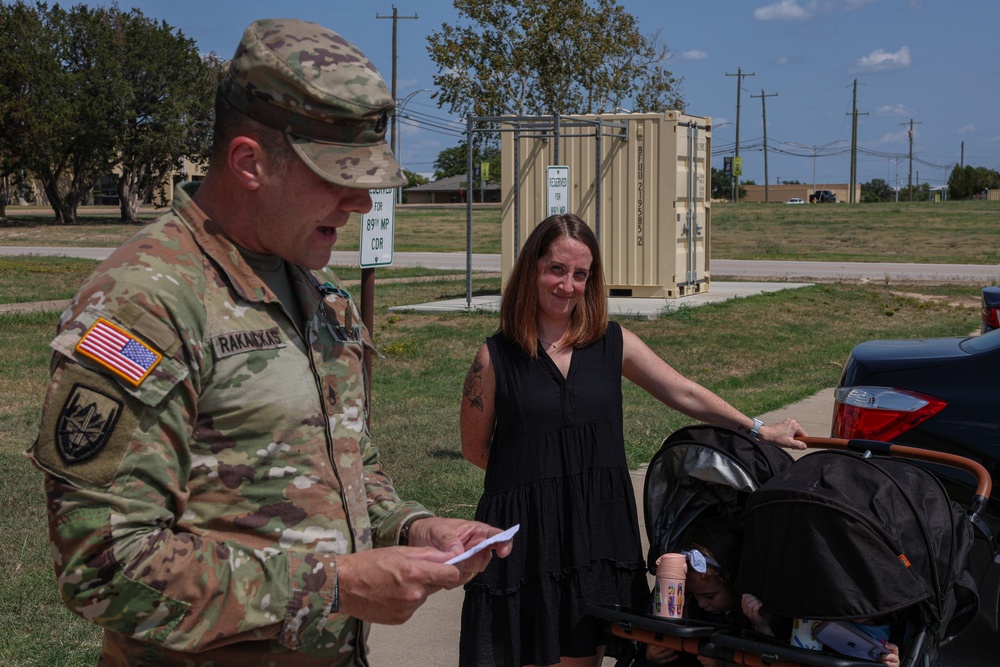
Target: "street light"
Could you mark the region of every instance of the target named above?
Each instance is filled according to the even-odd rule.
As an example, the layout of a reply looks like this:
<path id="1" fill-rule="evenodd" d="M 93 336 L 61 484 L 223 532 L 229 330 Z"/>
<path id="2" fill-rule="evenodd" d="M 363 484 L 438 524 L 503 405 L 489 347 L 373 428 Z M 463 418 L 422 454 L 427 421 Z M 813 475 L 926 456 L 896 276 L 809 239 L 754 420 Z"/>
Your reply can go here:
<path id="1" fill-rule="evenodd" d="M 395 143 L 397 154 L 396 156 L 402 170 L 401 128 L 401 124 L 399 120 L 405 109 L 406 104 L 417 94 L 423 92 L 431 92 L 431 89 L 419 89 L 410 93 L 397 103 L 395 111 L 396 120 L 395 125 L 397 134 Z M 397 198 L 397 203 L 402 203 L 402 186 L 398 189 Z"/>

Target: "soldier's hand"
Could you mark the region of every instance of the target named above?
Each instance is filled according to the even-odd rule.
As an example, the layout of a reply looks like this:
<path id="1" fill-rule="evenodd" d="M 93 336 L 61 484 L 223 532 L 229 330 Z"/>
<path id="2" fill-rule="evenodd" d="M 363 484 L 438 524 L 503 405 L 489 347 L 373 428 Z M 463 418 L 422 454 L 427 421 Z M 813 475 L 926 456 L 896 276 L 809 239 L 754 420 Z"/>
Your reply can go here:
<path id="1" fill-rule="evenodd" d="M 457 566 L 443 564 L 456 554 L 428 547 L 385 547 L 337 557 L 339 585 L 339 612 L 367 621 L 386 624 L 399 624 L 407 621 L 429 595 L 442 589 L 456 587 L 462 583 L 464 574 Z"/>
<path id="2" fill-rule="evenodd" d="M 453 556 L 458 555 L 486 539 L 503 531 L 484 523 L 459 519 L 436 517 L 419 518 L 411 525 L 409 544 L 413 546 L 426 546 L 449 552 Z M 505 557 L 512 551 L 512 540 L 507 540 L 480 552 L 456 565 L 463 573 L 460 584 L 467 583 L 477 574 L 485 569 L 495 550 L 498 557 Z"/>

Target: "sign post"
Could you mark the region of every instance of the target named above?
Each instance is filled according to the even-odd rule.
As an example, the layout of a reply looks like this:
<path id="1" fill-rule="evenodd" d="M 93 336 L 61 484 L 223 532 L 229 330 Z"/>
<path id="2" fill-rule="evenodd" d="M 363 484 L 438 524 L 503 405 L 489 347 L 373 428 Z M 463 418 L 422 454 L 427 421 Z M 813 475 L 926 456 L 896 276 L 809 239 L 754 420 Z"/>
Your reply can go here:
<path id="1" fill-rule="evenodd" d="M 570 174 L 568 166 L 547 166 L 546 195 L 546 217 L 567 213 L 569 204 L 569 178 Z"/>
<path id="2" fill-rule="evenodd" d="M 369 212 L 362 215 L 361 224 L 360 260 L 359 264 L 362 268 L 391 265 L 393 261 L 393 229 L 394 223 L 395 189 L 386 188 L 369 190 L 372 200 L 372 208 Z"/>
<path id="3" fill-rule="evenodd" d="M 394 212 L 396 189 L 390 188 L 369 190 L 372 201 L 372 209 L 361 217 L 361 238 L 359 247 L 361 274 L 361 301 L 360 306 L 362 323 L 373 336 L 374 334 L 373 323 L 374 313 L 375 267 L 391 265 L 393 260 L 393 236 Z M 371 378 L 372 368 L 371 353 L 366 345 L 363 352 L 363 361 L 367 378 Z M 366 400 L 370 406 L 370 380 L 366 388 Z"/>

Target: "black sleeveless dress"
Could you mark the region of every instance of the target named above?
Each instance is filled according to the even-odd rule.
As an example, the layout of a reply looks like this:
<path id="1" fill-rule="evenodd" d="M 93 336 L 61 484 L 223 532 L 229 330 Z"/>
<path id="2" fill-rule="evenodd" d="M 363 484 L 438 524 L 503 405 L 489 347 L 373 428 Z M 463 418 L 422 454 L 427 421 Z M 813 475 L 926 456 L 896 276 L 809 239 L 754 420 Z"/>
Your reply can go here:
<path id="1" fill-rule="evenodd" d="M 610 323 L 606 335 L 592 345 L 574 350 L 566 379 L 542 349 L 534 360 L 499 333 L 486 340 L 496 376 L 496 428 L 491 445 L 482 496 L 476 512 L 476 519 L 504 529 L 520 523 L 509 558 L 493 558 L 486 570 L 465 586 L 459 665 L 518 667 L 525 664 L 544 665 L 557 663 L 560 656 L 579 657 L 593 654 L 608 638 L 601 633 L 601 623 L 583 612 L 586 602 L 643 606 L 648 602 L 648 589 L 632 484 L 625 459 L 622 424 L 622 334 L 618 323 Z"/>

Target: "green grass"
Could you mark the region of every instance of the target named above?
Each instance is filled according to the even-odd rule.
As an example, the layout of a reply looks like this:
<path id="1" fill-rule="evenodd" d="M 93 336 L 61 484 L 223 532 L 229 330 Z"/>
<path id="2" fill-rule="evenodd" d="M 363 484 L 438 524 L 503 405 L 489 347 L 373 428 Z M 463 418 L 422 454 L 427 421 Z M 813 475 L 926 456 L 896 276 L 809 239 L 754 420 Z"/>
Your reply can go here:
<path id="1" fill-rule="evenodd" d="M 0 314 L 0 394 L 5 398 L 0 407 L 0 508 L 0 573 L 0 665 L 93 665 L 96 661 L 100 633 L 72 615 L 60 600 L 55 585 L 45 517 L 45 504 L 40 475 L 21 454 L 34 440 L 45 389 L 49 355 L 48 342 L 52 335 L 57 313 L 34 313 L 25 314 Z"/>
<path id="2" fill-rule="evenodd" d="M 104 209 L 81 209 L 78 226 L 56 225 L 52 215 L 44 209 L 9 208 L 5 219 L 0 219 L 0 245 L 17 246 L 104 247 L 116 247 L 138 230 L 139 226 L 120 223 Z M 464 206 L 430 207 L 397 207 L 394 225 L 394 251 L 399 252 L 460 252 L 466 250 L 467 213 Z M 476 206 L 473 218 L 473 251 L 479 253 L 498 253 L 500 248 L 501 223 L 499 205 Z M 354 214 L 339 234 L 336 250 L 357 251 L 360 238 L 360 215 Z M 155 218 L 155 212 L 145 210 L 140 216 L 140 222 L 149 222 Z"/>
<path id="3" fill-rule="evenodd" d="M 789 206 L 782 204 L 713 204 L 710 227 L 712 235 L 711 255 L 717 258 L 828 261 L 865 261 L 919 263 L 1000 264 L 1000 204 L 988 201 L 957 201 L 937 203 L 818 204 L 802 206 Z"/>
<path id="4" fill-rule="evenodd" d="M 9 256 L 0 258 L 0 303 L 22 303 L 72 298 L 79 286 L 93 271 L 99 263 L 94 260 L 52 257 Z"/>
<path id="5" fill-rule="evenodd" d="M 1000 264 L 1000 204 L 989 201 L 957 201 L 937 203 L 834 204 L 789 206 L 783 204 L 713 203 L 709 231 L 711 257 L 726 259 L 772 259 L 826 261 L 880 261 L 925 263 Z M 37 211 L 29 216 L 23 210 L 9 212 L 8 220 L 0 221 L 0 245 L 117 246 L 137 230 L 135 226 L 117 224 L 105 213 L 81 214 L 81 225 L 70 227 L 53 225 L 51 217 Z M 466 250 L 466 209 L 462 207 L 397 207 L 394 229 L 394 248 L 396 252 Z M 472 228 L 473 252 L 500 253 L 501 244 L 500 206 L 488 205 L 474 209 Z M 354 215 L 339 235 L 338 250 L 357 251 L 360 234 L 360 216 Z"/>

